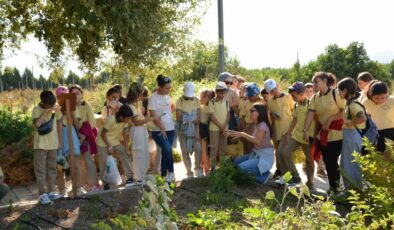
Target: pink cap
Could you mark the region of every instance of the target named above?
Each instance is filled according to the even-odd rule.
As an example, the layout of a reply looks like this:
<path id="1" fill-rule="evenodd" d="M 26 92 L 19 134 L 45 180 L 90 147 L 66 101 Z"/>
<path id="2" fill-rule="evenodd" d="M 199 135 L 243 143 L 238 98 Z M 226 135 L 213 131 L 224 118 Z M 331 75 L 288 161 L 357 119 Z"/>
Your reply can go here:
<path id="1" fill-rule="evenodd" d="M 57 87 L 55 93 L 56 91 L 56 96 L 58 96 L 62 94 L 66 94 L 70 92 L 69 91 L 67 87 L 63 86 L 59 86 Z"/>

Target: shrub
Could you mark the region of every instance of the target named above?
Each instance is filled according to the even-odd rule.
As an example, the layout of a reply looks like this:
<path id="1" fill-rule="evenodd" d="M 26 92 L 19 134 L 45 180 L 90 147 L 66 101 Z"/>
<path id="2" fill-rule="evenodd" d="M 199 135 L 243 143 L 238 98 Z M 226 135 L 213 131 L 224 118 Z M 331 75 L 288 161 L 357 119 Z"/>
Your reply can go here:
<path id="1" fill-rule="evenodd" d="M 32 128 L 33 130 L 32 120 L 30 116 L 25 115 L 20 112 L 12 113 L 5 109 L 0 109 L 0 143 L 8 145 L 14 142 L 17 142 L 28 136 L 32 135 Z"/>

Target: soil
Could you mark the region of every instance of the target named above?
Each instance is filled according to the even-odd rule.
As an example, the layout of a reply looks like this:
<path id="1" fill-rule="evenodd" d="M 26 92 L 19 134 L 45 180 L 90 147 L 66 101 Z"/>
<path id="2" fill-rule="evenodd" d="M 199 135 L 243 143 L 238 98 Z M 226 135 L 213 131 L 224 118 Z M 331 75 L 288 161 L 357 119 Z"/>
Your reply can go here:
<path id="1" fill-rule="evenodd" d="M 0 210 L 0 223 L 1 229 L 12 229 L 17 223 L 21 229 L 38 229 L 30 224 L 35 224 L 43 229 L 75 229 L 88 229 L 91 224 L 96 223 L 103 220 L 109 223 L 109 218 L 113 217 L 117 214 L 133 213 L 136 209 L 142 193 L 141 189 L 135 188 L 127 190 L 116 191 L 105 193 L 89 198 L 61 199 L 56 201 L 51 205 L 37 205 L 21 208 L 16 210 L 6 209 Z M 172 201 L 170 205 L 176 210 L 178 217 L 178 222 L 180 229 L 191 229 L 187 222 L 187 216 L 190 212 L 195 214 L 202 208 L 222 209 L 231 208 L 241 205 L 244 207 L 251 203 L 258 202 L 265 197 L 266 192 L 273 190 L 277 197 L 283 195 L 283 188 L 258 184 L 246 186 L 234 186 L 229 193 L 221 194 L 220 202 L 203 202 L 206 197 L 206 193 L 210 186 L 208 178 L 194 178 L 196 179 L 186 180 L 177 183 Z M 349 211 L 349 207 L 345 206 L 337 205 L 337 211 L 343 215 Z M 289 198 L 285 205 L 292 206 L 296 204 L 295 199 Z M 56 226 L 57 224 L 63 227 Z"/>

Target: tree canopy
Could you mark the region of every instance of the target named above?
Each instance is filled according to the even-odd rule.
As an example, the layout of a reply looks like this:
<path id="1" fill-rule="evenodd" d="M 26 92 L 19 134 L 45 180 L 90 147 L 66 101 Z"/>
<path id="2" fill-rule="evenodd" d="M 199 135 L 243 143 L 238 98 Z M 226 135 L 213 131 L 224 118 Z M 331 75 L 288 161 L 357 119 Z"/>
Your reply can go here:
<path id="1" fill-rule="evenodd" d="M 85 66 L 93 68 L 104 49 L 110 49 L 115 53 L 119 62 L 129 65 L 146 65 L 156 61 L 176 48 L 192 30 L 193 26 L 198 20 L 200 15 L 196 14 L 198 8 L 203 1 L 195 0 L 147 0 L 143 1 L 137 0 L 0 0 L 0 49 L 13 45 L 17 45 L 30 34 L 44 42 L 48 49 L 52 61 L 58 63 L 65 49 L 71 49 Z"/>

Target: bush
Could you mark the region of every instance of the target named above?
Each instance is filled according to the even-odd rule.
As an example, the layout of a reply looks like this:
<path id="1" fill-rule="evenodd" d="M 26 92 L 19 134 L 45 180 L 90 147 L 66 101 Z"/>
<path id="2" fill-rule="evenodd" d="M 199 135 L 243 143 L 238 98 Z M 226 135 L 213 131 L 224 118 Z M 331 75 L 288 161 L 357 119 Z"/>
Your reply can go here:
<path id="1" fill-rule="evenodd" d="M 0 112 L 0 143 L 8 145 L 14 142 L 18 142 L 24 138 L 32 135 L 33 126 L 31 117 L 23 114 L 20 112 L 12 113 L 5 109 L 1 109 Z"/>

